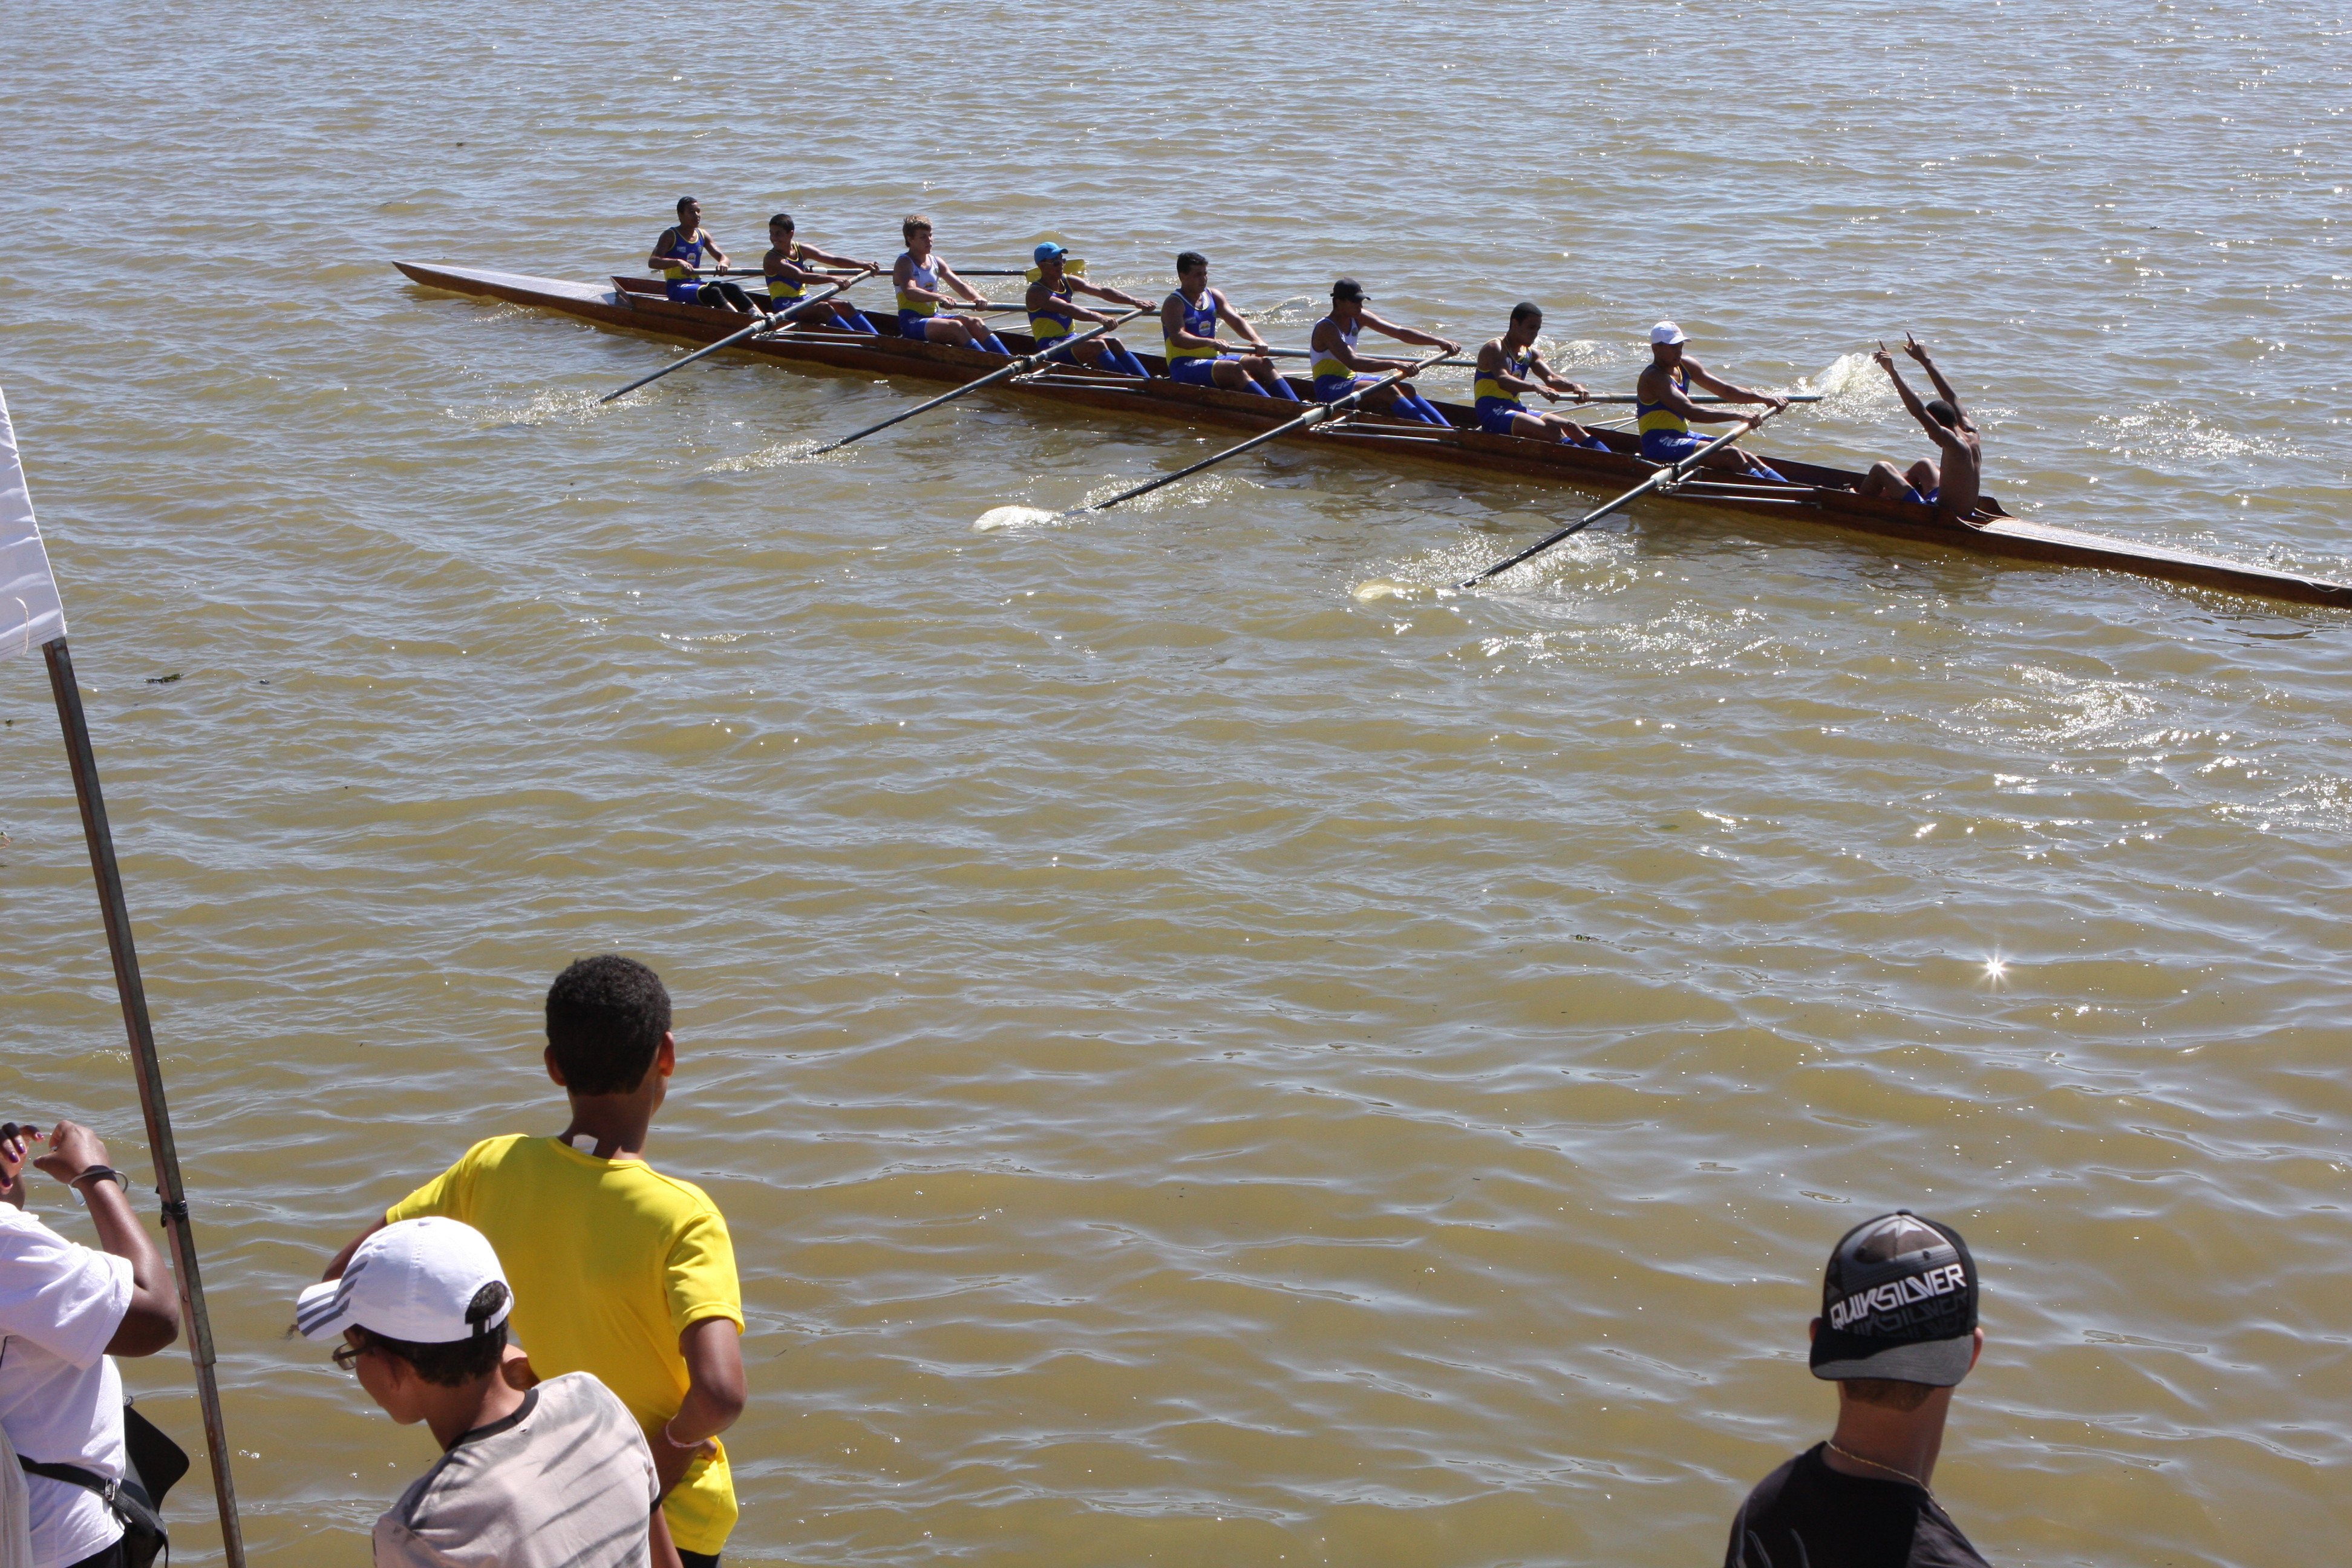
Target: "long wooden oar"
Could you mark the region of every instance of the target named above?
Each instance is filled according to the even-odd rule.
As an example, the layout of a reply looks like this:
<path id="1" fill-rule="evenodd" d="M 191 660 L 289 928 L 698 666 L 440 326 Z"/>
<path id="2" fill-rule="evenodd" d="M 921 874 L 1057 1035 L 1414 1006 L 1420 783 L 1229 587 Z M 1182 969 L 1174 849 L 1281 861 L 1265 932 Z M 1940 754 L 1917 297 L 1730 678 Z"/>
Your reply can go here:
<path id="1" fill-rule="evenodd" d="M 1184 479 L 1289 433 L 1353 411 L 1367 395 L 1451 359 L 1455 350 L 1435 354 L 1408 368 L 1391 372 L 1326 405 L 1317 405 L 1297 417 L 1181 469 L 1124 491 L 1104 500 L 1081 506 L 1060 514 L 1064 518 L 1107 510 L 1121 503 Z"/>
<path id="2" fill-rule="evenodd" d="M 806 307 L 823 302 L 877 270 L 870 268 L 818 293 L 797 301 L 773 315 L 764 315 L 741 330 L 668 364 L 599 400 L 604 405 L 661 377 L 748 338 L 786 331 L 799 323 L 793 319 Z"/>
<path id="3" fill-rule="evenodd" d="M 1658 469 L 1633 489 L 1599 507 L 1569 526 L 1456 584 L 1457 590 L 1465 590 L 1498 574 L 1549 549 L 1590 525 L 1661 487 L 1676 483 L 1709 455 L 1758 428 L 1780 410 L 1776 407 L 1738 428 L 1728 432 L 1673 464 Z"/>
<path id="4" fill-rule="evenodd" d="M 875 434 L 968 394 L 1044 365 L 1054 353 L 1104 334 L 1157 307 L 1146 306 L 1074 335 L 1057 339 L 1045 347 L 1014 360 L 1012 363 L 876 424 L 814 448 L 809 457 L 830 452 Z"/>

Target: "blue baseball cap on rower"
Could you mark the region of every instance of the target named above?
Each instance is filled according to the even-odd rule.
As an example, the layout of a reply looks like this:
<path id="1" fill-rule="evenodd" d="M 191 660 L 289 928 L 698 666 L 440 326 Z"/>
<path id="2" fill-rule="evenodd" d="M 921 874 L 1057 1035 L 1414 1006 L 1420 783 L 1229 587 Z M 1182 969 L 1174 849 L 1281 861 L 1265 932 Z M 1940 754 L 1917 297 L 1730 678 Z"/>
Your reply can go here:
<path id="1" fill-rule="evenodd" d="M 1050 260 L 1067 255 L 1066 247 L 1052 241 L 1037 245 L 1033 253 L 1034 262 L 1041 265 Z"/>

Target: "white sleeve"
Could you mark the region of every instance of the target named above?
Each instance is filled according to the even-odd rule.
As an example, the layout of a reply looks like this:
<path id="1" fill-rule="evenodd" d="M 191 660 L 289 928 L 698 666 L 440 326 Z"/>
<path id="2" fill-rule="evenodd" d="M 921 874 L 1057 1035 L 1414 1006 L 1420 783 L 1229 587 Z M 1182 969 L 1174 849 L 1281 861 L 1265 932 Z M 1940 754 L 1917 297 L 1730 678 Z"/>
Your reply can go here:
<path id="1" fill-rule="evenodd" d="M 85 1372 L 98 1363 L 127 1312 L 134 1289 L 130 1260 L 75 1244 L 28 1215 L 14 1214 L 0 1227 L 0 1332 L 22 1337 Z"/>

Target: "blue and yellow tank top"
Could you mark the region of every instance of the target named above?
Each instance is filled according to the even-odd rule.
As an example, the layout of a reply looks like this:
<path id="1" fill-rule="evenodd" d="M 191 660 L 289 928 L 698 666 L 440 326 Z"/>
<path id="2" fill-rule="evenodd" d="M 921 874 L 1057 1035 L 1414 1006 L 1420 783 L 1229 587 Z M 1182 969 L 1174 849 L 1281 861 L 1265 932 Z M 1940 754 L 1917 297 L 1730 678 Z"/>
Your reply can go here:
<path id="1" fill-rule="evenodd" d="M 1213 339 L 1216 334 L 1218 296 L 1215 290 L 1204 289 L 1200 302 L 1196 304 L 1183 296 L 1181 290 L 1171 292 L 1169 299 L 1179 303 L 1182 313 L 1183 331 L 1195 337 Z M 1171 362 L 1192 359 L 1215 359 L 1221 356 L 1218 350 L 1205 346 L 1181 347 L 1174 339 L 1163 336 L 1164 356 Z"/>
<path id="2" fill-rule="evenodd" d="M 1520 394 L 1504 388 L 1497 380 L 1481 374 L 1474 380 L 1473 395 L 1475 403 L 1492 399 L 1518 405 Z M 1531 346 L 1516 353 L 1504 355 L 1503 371 L 1515 377 L 1526 380 L 1536 352 Z"/>
<path id="3" fill-rule="evenodd" d="M 940 307 L 937 300 L 912 295 L 901 289 L 897 295 L 898 308 L 901 313 L 928 318 L 936 314 Z M 937 268 L 938 258 L 935 254 L 930 264 L 912 263 L 911 253 L 902 253 L 899 260 L 910 262 L 910 281 L 925 289 L 936 290 L 939 286 Z"/>
<path id="4" fill-rule="evenodd" d="M 1033 340 L 1039 348 L 1070 335 L 1075 323 L 1071 315 L 1049 310 L 1031 311 L 1028 318 Z M 1066 301 L 1072 298 L 1069 278 L 1084 274 L 1084 262 L 1066 258 L 1064 263 L 1064 282 L 1051 291 L 1052 297 Z M 1033 267 L 1026 271 L 1026 281 L 1033 285 L 1043 280 L 1043 267 Z"/>
<path id="5" fill-rule="evenodd" d="M 696 276 L 693 269 L 700 266 L 703 247 L 701 240 L 689 241 L 683 238 L 678 228 L 674 226 L 663 233 L 655 254 L 670 257 L 672 264 L 664 269 L 663 278 L 671 281 L 691 280 Z"/>
<path id="6" fill-rule="evenodd" d="M 1318 348 L 1313 351 L 1312 374 L 1318 380 L 1351 377 L 1354 374 L 1350 368 L 1324 350 Z M 1360 325 L 1339 327 L 1334 317 L 1327 317 L 1318 323 L 1309 339 L 1319 335 L 1319 328 L 1326 323 L 1334 325 L 1339 336 L 1351 353 L 1355 350 Z"/>
<path id="7" fill-rule="evenodd" d="M 1688 424 L 1685 418 L 1662 404 L 1643 403 L 1637 399 L 1637 431 L 1644 436 L 1654 432 L 1673 433 L 1686 436 L 1690 433 Z M 1678 390 L 1687 392 L 1688 381 L 1686 373 L 1678 365 L 1672 374 L 1671 379 Z"/>
<path id="8" fill-rule="evenodd" d="M 776 273 L 768 273 L 767 285 L 770 298 L 779 300 L 794 300 L 803 297 L 806 290 L 805 283 L 802 280 Z M 784 260 L 795 265 L 801 264 L 803 247 L 795 241 L 785 253 Z"/>

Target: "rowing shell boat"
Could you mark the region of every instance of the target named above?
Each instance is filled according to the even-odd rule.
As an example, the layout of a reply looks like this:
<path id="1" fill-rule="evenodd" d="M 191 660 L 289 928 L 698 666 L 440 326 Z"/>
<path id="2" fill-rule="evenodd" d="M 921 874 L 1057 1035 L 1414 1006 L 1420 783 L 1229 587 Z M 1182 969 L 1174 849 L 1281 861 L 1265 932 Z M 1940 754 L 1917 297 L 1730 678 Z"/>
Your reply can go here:
<path id="1" fill-rule="evenodd" d="M 1864 498 L 1853 490 L 1861 475 L 1773 456 L 1766 459 L 1793 485 L 1776 485 L 1706 470 L 1672 489 L 1673 500 L 1926 543 L 1971 553 L 2051 564 L 2085 566 L 2292 602 L 2352 607 L 2352 585 L 2191 551 L 2139 542 L 2013 518 L 1988 493 L 1982 504 L 1997 515 L 1982 528 L 1949 527 L 1921 503 Z M 1601 430 L 1608 452 L 1483 432 L 1467 406 L 1439 402 L 1452 429 L 1364 415 L 1283 437 L 1301 446 L 1318 445 L 1557 480 L 1596 490 L 1622 490 L 1657 470 L 1639 456 L 1637 437 Z M 428 288 L 551 310 L 597 323 L 707 344 L 742 329 L 746 319 L 738 312 L 669 300 L 659 280 L 615 276 L 608 287 L 473 268 L 399 262 L 398 270 Z M 1149 383 L 1059 365 L 999 385 L 1000 394 L 1070 407 L 1265 431 L 1296 414 L 1297 406 L 1250 393 L 1199 387 L 1165 379 L 1159 356 L 1138 354 L 1156 374 Z M 998 355 L 898 337 L 895 316 L 875 312 L 881 335 L 801 330 L 747 341 L 739 352 L 797 363 L 962 384 L 1003 367 Z M 1034 347 L 1026 334 L 999 328 L 999 335 L 1018 353 Z"/>

